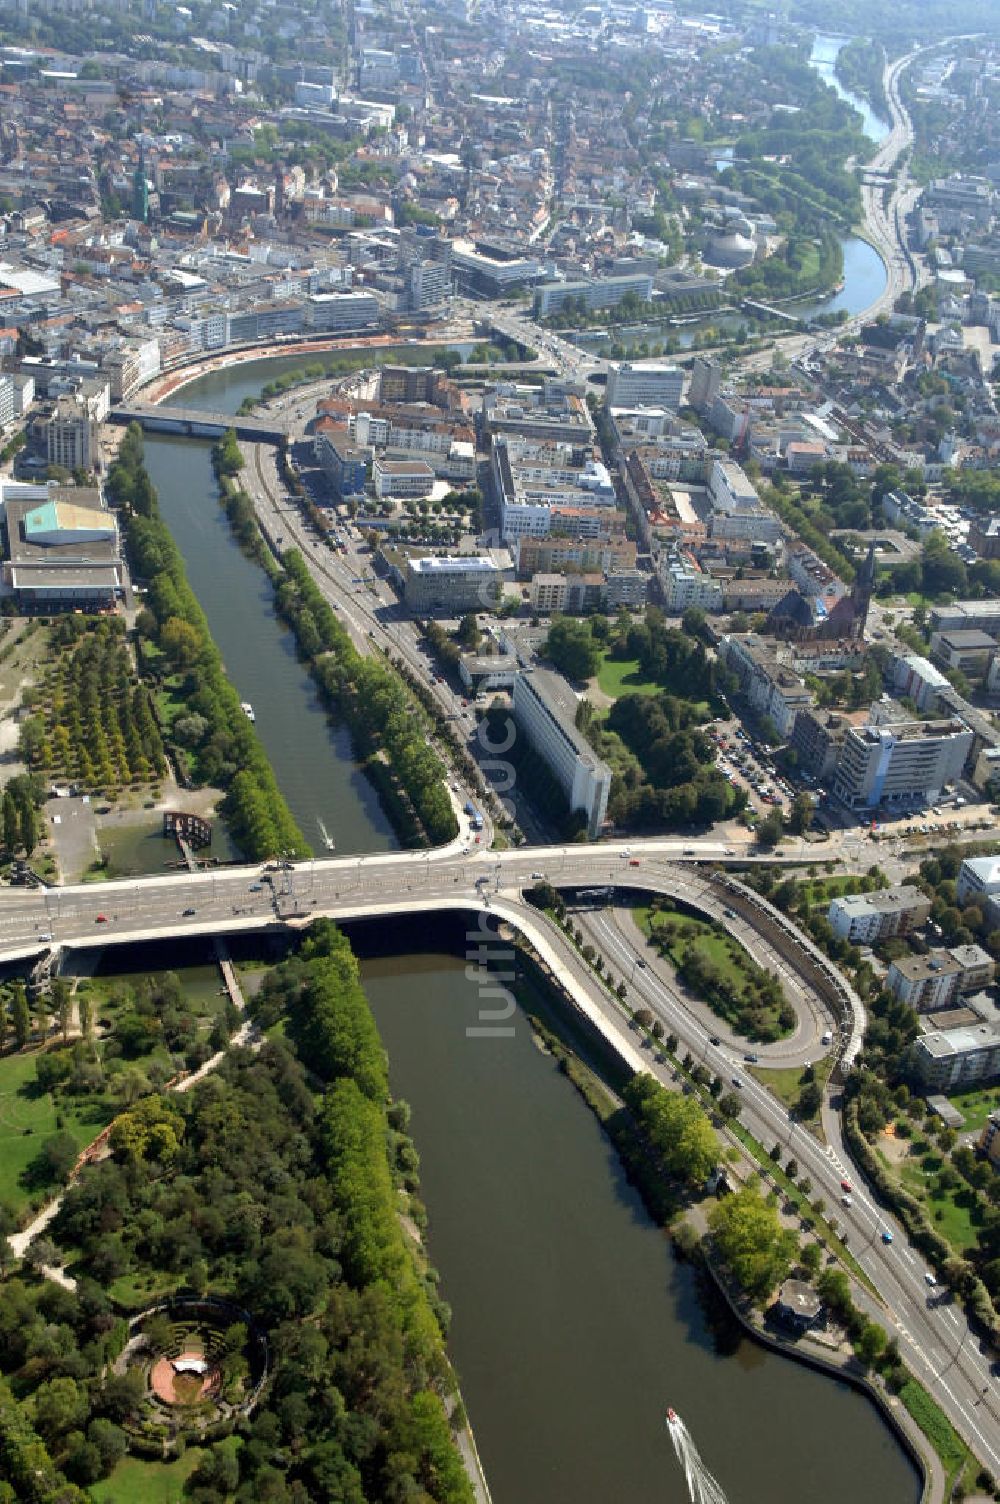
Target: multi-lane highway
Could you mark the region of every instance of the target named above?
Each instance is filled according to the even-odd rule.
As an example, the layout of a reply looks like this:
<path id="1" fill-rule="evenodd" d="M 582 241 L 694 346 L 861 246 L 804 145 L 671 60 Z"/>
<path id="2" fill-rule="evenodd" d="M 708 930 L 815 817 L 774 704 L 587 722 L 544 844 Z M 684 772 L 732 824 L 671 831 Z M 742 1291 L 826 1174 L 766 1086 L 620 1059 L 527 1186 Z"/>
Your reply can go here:
<path id="1" fill-rule="evenodd" d="M 928 1387 L 982 1462 L 995 1473 L 1000 1463 L 1000 1412 L 993 1375 L 994 1359 L 970 1330 L 962 1310 L 950 1292 L 927 1282 L 928 1266 L 908 1243 L 904 1229 L 873 1200 L 851 1165 L 839 1136 L 826 1146 L 790 1117 L 780 1102 L 746 1068 L 743 1046 L 712 1045 L 717 1030 L 690 1007 L 668 972 L 661 970 L 654 952 L 622 928 L 616 915 L 609 910 L 574 916 L 614 970 L 629 978 L 632 1005 L 645 1004 L 678 1039 L 680 1053 L 688 1052 L 739 1090 L 743 1104 L 741 1120 L 765 1148 L 780 1142 L 783 1162 L 792 1156 L 813 1185 L 812 1197 L 826 1201 L 828 1217 L 835 1214 L 852 1255 L 881 1295 L 876 1301 L 862 1289 L 859 1299 L 871 1317 L 897 1338 L 902 1356 L 915 1375 Z M 697 901 L 706 911 L 722 918 L 719 895 L 703 891 Z M 783 984 L 792 996 L 796 987 L 785 966 Z"/>

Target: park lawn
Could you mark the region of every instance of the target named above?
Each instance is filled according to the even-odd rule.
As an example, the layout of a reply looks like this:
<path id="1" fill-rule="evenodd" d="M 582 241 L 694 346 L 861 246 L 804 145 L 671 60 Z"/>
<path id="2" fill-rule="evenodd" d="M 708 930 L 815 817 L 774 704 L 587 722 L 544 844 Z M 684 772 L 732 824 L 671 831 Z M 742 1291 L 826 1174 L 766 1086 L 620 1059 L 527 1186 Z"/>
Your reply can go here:
<path id="1" fill-rule="evenodd" d="M 639 668 L 638 660 L 620 660 L 611 658 L 606 651 L 601 656 L 597 677 L 600 690 L 612 700 L 627 694 L 655 695 L 661 692 L 662 686 L 643 676 Z"/>
<path id="2" fill-rule="evenodd" d="M 52 1094 L 37 1091 L 35 1066 L 38 1050 L 15 1054 L 0 1057 L 0 1202 L 6 1202 L 17 1212 L 28 1205 L 33 1193 L 20 1185 L 20 1176 L 40 1152 L 46 1139 L 60 1131 L 68 1132 L 80 1150 L 92 1141 L 114 1115 L 114 1106 L 101 1096 L 62 1099 L 58 1113 Z"/>
<path id="3" fill-rule="evenodd" d="M 807 901 L 811 906 L 828 901 L 845 893 L 860 893 L 865 891 L 867 880 L 851 874 L 832 874 L 821 878 L 803 879 L 799 885 L 799 901 Z"/>
<path id="4" fill-rule="evenodd" d="M 896 1170 L 905 1187 L 923 1202 L 937 1231 L 962 1256 L 978 1247 L 978 1233 L 971 1219 L 969 1209 L 956 1202 L 954 1193 L 941 1194 L 930 1190 L 931 1175 L 938 1173 L 925 1171 L 918 1158 L 910 1154 Z M 941 1156 L 934 1154 L 935 1161 L 941 1161 Z"/>
<path id="5" fill-rule="evenodd" d="M 674 911 L 656 912 L 645 906 L 635 912 L 638 922 L 645 933 L 655 935 L 662 922 L 669 919 L 677 932 L 676 937 L 666 949 L 665 954 L 674 968 L 679 971 L 688 955 L 694 950 L 715 968 L 721 978 L 733 989 L 733 1006 L 724 1005 L 709 997 L 703 999 L 716 1014 L 725 1019 L 738 1033 L 766 1041 L 767 1035 L 753 1032 L 743 1011 L 748 994 L 752 996 L 755 963 L 737 940 L 706 921 Z M 777 1008 L 768 1008 L 767 1013 L 771 1022 L 777 1027 Z M 777 1038 L 791 1030 L 778 1028 Z"/>
<path id="6" fill-rule="evenodd" d="M 150 1504 L 181 1504 L 184 1485 L 204 1455 L 203 1449 L 191 1447 L 180 1457 L 170 1462 L 149 1461 L 130 1456 L 122 1458 L 109 1477 L 91 1485 L 88 1492 L 95 1504 Z"/>
<path id="7" fill-rule="evenodd" d="M 184 1284 L 185 1276 L 179 1273 L 144 1268 L 140 1270 L 131 1270 L 115 1279 L 108 1288 L 109 1296 L 125 1310 L 137 1311 L 156 1300 L 172 1294 Z M 70 1265 L 68 1271 L 74 1274 L 85 1272 Z"/>
<path id="8" fill-rule="evenodd" d="M 950 1098 L 951 1103 L 965 1118 L 964 1131 L 981 1130 L 992 1113 L 1000 1109 L 1000 1086 L 966 1092 Z"/>

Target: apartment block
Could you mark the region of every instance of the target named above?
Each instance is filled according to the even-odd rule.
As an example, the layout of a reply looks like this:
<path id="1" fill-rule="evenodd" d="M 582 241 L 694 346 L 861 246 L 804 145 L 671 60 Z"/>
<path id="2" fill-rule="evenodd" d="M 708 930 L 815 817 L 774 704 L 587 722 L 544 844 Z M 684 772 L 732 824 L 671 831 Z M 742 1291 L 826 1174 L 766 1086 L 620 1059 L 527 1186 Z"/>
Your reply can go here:
<path id="1" fill-rule="evenodd" d="M 781 737 L 787 737 L 791 733 L 797 714 L 812 707 L 812 698 L 802 678 L 778 659 L 770 645 L 751 634 L 733 636 L 726 634 L 720 641 L 718 651 L 719 661 L 737 677 L 742 692 L 757 715 L 771 719 Z"/>
<path id="2" fill-rule="evenodd" d="M 958 994 L 962 968 L 959 962 L 946 954 L 903 956 L 891 963 L 886 980 L 887 987 L 899 999 L 918 1011 L 927 1012 L 947 1007 Z"/>
<path id="3" fill-rule="evenodd" d="M 1000 1072 L 1000 1023 L 992 1022 L 923 1035 L 916 1040 L 911 1048 L 910 1063 L 917 1082 L 927 1091 L 956 1092 L 974 1083 L 992 1081 Z"/>
<path id="4" fill-rule="evenodd" d="M 919 888 L 906 885 L 865 894 L 845 895 L 832 899 L 826 916 L 835 935 L 853 944 L 874 944 L 889 937 L 905 934 L 924 924 L 930 916 L 930 899 Z"/>

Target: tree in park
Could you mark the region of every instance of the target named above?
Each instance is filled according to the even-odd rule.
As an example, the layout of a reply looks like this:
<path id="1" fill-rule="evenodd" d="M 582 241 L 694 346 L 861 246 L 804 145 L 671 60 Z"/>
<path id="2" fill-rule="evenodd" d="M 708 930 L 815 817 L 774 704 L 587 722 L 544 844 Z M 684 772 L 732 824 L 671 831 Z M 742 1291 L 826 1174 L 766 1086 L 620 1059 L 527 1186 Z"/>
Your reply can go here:
<path id="1" fill-rule="evenodd" d="M 709 1225 L 719 1253 L 747 1294 L 756 1301 L 763 1301 L 789 1274 L 798 1247 L 795 1234 L 782 1228 L 777 1209 L 764 1198 L 754 1177 L 743 1187 L 717 1204 L 709 1214 Z"/>
<path id="2" fill-rule="evenodd" d="M 69 983 L 63 978 L 55 978 L 52 983 L 51 990 L 51 1006 L 61 1032 L 64 1043 L 68 1040 L 69 1025 L 71 1017 L 71 991 Z"/>
<path id="3" fill-rule="evenodd" d="M 11 1010 L 15 1040 L 18 1048 L 24 1048 L 29 1040 L 31 1028 L 31 1019 L 24 984 L 18 981 L 14 983 Z"/>
<path id="4" fill-rule="evenodd" d="M 8 788 L 3 794 L 3 837 L 4 847 L 9 855 L 13 855 L 18 845 L 20 828 L 17 804 Z"/>
<path id="5" fill-rule="evenodd" d="M 799 1094 L 796 1111 L 802 1119 L 810 1119 L 818 1114 L 822 1101 L 822 1092 L 818 1083 L 812 1081 L 803 1086 Z"/>
<path id="6" fill-rule="evenodd" d="M 598 650 L 589 627 L 586 623 L 563 616 L 556 616 L 553 620 L 547 637 L 544 651 L 558 669 L 572 680 L 590 679 L 596 672 L 598 664 Z"/>
<path id="7" fill-rule="evenodd" d="M 197 660 L 201 647 L 201 636 L 195 627 L 189 622 L 178 616 L 172 616 L 164 623 L 160 636 L 160 646 L 179 670 L 189 668 Z"/>

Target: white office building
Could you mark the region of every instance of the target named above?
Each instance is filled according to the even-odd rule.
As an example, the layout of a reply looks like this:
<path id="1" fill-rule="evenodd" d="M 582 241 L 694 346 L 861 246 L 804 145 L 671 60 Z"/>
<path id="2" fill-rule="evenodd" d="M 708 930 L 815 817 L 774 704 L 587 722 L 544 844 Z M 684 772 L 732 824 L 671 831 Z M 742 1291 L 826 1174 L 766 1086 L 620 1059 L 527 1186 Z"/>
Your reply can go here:
<path id="1" fill-rule="evenodd" d="M 379 316 L 379 304 L 373 293 L 359 292 L 312 293 L 305 303 L 305 326 L 315 331 L 333 331 L 363 328 L 377 325 Z"/>
<path id="2" fill-rule="evenodd" d="M 609 407 L 664 407 L 676 412 L 681 404 L 684 381 L 683 371 L 677 366 L 660 363 L 641 363 L 621 362 L 610 366 L 607 377 L 606 398 Z"/>
<path id="3" fill-rule="evenodd" d="M 873 810 L 883 805 L 922 804 L 937 801 L 945 785 L 960 777 L 974 734 L 957 720 L 909 722 L 847 729 L 834 777 L 834 796 L 850 809 Z"/>
<path id="4" fill-rule="evenodd" d="M 404 588 L 405 605 L 414 613 L 442 609 L 458 612 L 493 610 L 502 593 L 503 571 L 494 559 L 488 556 L 425 556 L 411 559 L 407 563 Z"/>
<path id="5" fill-rule="evenodd" d="M 513 709 L 516 722 L 534 748 L 548 763 L 565 794 L 571 810 L 582 810 L 586 816 L 589 837 L 596 838 L 605 822 L 612 777 L 611 769 L 598 756 L 575 724 L 576 700 L 566 681 L 560 675 L 544 670 L 517 673 L 513 687 Z"/>

